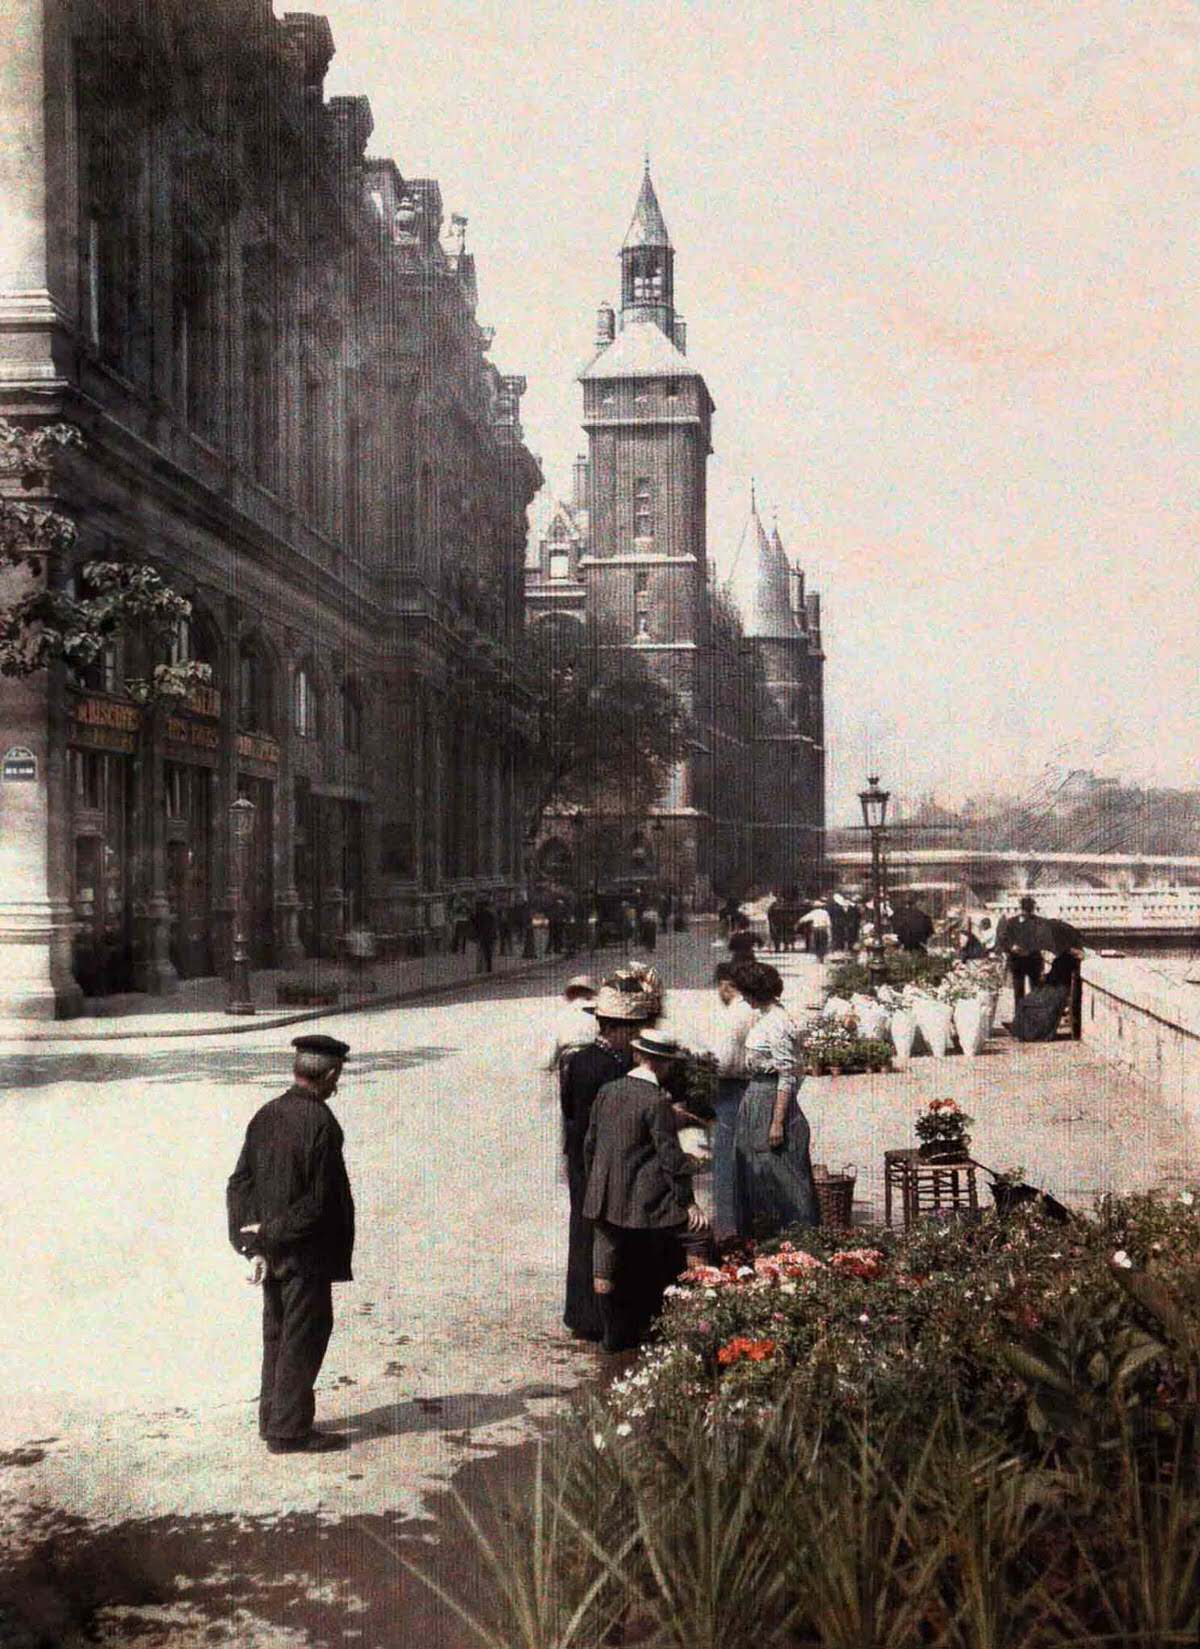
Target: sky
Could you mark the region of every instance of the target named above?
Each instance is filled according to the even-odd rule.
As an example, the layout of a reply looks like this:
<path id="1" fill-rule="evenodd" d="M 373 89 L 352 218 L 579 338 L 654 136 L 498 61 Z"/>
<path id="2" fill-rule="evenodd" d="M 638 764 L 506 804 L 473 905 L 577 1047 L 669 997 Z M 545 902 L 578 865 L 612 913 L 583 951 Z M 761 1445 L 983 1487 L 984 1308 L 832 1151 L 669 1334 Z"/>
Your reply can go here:
<path id="1" fill-rule="evenodd" d="M 597 304 L 619 298 L 618 256 L 647 152 L 676 253 L 676 300 L 717 407 L 710 474 L 709 551 L 723 575 L 735 570 L 754 477 L 762 510 L 824 597 L 830 823 L 849 817 L 868 769 L 901 794 L 1021 793 L 1051 766 L 1091 768 L 1141 783 L 1196 785 L 1200 690 L 1198 230 L 1200 222 L 1200 6 L 1193 0 L 758 0 L 580 0 L 556 6 L 329 1 L 338 49 L 326 90 L 367 94 L 376 119 L 370 152 L 393 155 L 403 174 L 439 178 L 446 212 L 464 213 L 480 279 L 479 321 L 496 327 L 493 360 L 530 380 L 522 421 L 554 491 L 568 491 L 572 456 L 583 447 L 577 372 L 589 357 Z"/>

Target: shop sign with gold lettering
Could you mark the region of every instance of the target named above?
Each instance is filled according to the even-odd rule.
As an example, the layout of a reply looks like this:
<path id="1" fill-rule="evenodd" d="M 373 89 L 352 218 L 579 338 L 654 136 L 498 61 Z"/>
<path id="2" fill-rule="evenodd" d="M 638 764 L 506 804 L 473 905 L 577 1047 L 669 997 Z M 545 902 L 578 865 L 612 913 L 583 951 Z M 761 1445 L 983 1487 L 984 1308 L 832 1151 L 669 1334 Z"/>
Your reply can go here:
<path id="1" fill-rule="evenodd" d="M 107 699 L 86 697 L 73 700 L 70 707 L 71 724 L 68 736 L 73 743 L 128 754 L 135 750 L 141 714 L 136 705 Z"/>
<path id="2" fill-rule="evenodd" d="M 219 719 L 221 714 L 222 700 L 220 691 L 210 686 L 197 684 L 191 690 L 186 701 L 188 708 L 192 713 L 214 719 Z"/>
<path id="3" fill-rule="evenodd" d="M 270 736 L 255 734 L 241 733 L 237 736 L 236 747 L 238 756 L 248 761 L 274 766 L 279 764 L 280 754 L 278 743 Z"/>
<path id="4" fill-rule="evenodd" d="M 219 729 L 200 722 L 193 721 L 176 716 L 166 718 L 164 729 L 165 737 L 168 743 L 186 746 L 189 750 L 215 752 L 219 750 L 220 744 Z"/>

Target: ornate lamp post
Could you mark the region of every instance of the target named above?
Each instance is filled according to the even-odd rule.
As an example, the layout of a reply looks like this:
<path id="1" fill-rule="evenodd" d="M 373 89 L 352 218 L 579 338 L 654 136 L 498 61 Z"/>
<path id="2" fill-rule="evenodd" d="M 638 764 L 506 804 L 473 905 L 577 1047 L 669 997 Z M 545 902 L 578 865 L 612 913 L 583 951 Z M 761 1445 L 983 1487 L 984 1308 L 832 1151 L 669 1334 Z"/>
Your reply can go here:
<path id="1" fill-rule="evenodd" d="M 255 804 L 243 795 L 231 804 L 229 811 L 234 883 L 234 926 L 231 967 L 226 1011 L 231 1014 L 251 1015 L 256 1012 L 251 993 L 249 944 L 246 900 L 249 848 L 254 833 L 256 809 Z"/>
<path id="2" fill-rule="evenodd" d="M 871 851 L 874 924 L 874 935 L 868 967 L 875 984 L 881 983 L 885 972 L 883 936 L 883 863 L 882 850 L 890 793 L 880 789 L 878 776 L 870 776 L 868 782 L 868 788 L 859 794 L 865 827 L 870 837 Z"/>

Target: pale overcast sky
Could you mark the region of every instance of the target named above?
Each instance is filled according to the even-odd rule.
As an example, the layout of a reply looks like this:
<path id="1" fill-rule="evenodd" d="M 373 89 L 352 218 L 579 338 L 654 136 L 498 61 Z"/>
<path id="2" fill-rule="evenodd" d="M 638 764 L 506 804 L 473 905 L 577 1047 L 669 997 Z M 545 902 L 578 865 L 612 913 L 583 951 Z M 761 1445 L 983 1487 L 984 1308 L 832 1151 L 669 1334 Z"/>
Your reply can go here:
<path id="1" fill-rule="evenodd" d="M 404 173 L 440 179 L 446 210 L 465 213 L 498 365 L 527 374 L 526 437 L 560 492 L 581 439 L 576 372 L 588 357 L 597 303 L 618 297 L 617 251 L 631 213 L 646 147 L 676 251 L 676 299 L 689 324 L 689 348 L 717 403 L 710 481 L 710 550 L 728 572 L 746 521 L 749 481 L 824 595 L 832 819 L 843 818 L 871 763 L 901 792 L 1020 788 L 1052 761 L 1148 780 L 1196 785 L 1200 717 L 1197 268 L 1200 9 L 1192 0 L 823 0 L 819 3 L 609 0 L 563 5 L 328 3 L 338 46 L 328 90 L 368 94 L 376 117 L 371 152 L 392 155 Z"/>

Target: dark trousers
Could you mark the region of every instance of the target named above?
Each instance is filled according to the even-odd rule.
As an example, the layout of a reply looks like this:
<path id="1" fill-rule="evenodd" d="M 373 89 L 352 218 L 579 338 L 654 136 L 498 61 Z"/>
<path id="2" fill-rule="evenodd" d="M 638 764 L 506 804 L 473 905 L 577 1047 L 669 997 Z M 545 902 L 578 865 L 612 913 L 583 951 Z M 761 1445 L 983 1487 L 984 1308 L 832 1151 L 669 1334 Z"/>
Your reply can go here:
<path id="1" fill-rule="evenodd" d="M 494 941 L 490 939 L 478 939 L 477 944 L 478 950 L 476 966 L 476 972 L 492 973 L 493 969 L 493 957 Z"/>
<path id="2" fill-rule="evenodd" d="M 296 1440 L 311 1432 L 315 1408 L 314 1387 L 327 1348 L 333 1324 L 331 1283 L 325 1279 L 296 1274 L 283 1278 L 268 1277 L 263 1285 L 263 1354 L 259 1409 L 259 1430 L 263 1438 Z"/>
<path id="3" fill-rule="evenodd" d="M 607 1275 L 612 1282 L 612 1292 L 597 1296 L 603 1324 L 603 1341 L 606 1351 L 614 1352 L 632 1349 L 642 1344 L 661 1311 L 666 1288 L 677 1278 L 687 1262 L 682 1239 L 687 1227 L 664 1229 L 631 1229 L 597 1221 L 598 1274 Z"/>
<path id="4" fill-rule="evenodd" d="M 1024 997 L 1027 981 L 1030 987 L 1036 987 L 1042 980 L 1044 969 L 1044 960 L 1040 952 L 1025 956 L 1012 955 L 1009 959 L 1009 965 L 1015 1004 Z"/>
<path id="5" fill-rule="evenodd" d="M 599 1339 L 602 1332 L 600 1312 L 593 1286 L 593 1222 L 583 1217 L 582 1208 L 587 1188 L 587 1175 L 583 1161 L 581 1141 L 576 1149 L 568 1145 L 566 1161 L 570 1206 L 565 1302 L 563 1320 L 567 1328 L 577 1335 Z"/>

